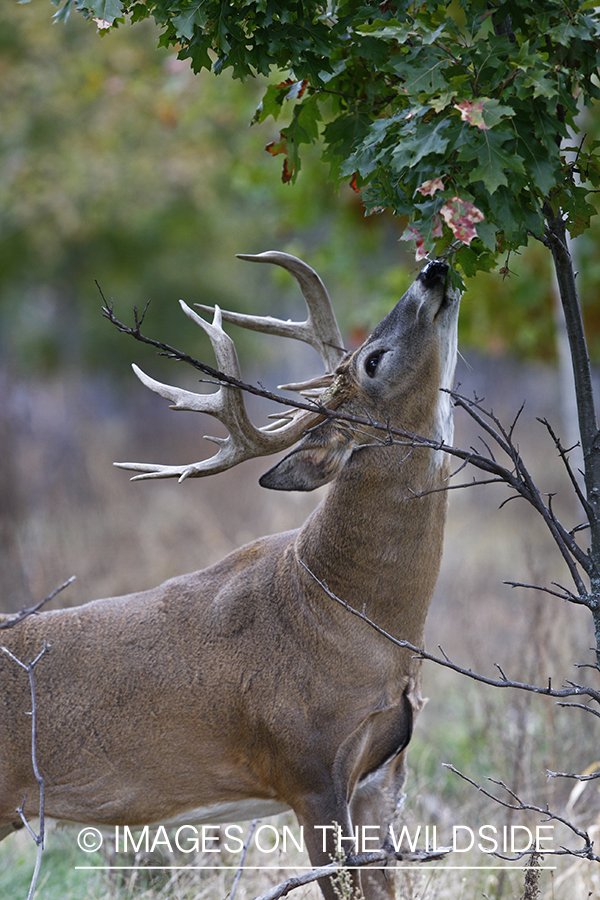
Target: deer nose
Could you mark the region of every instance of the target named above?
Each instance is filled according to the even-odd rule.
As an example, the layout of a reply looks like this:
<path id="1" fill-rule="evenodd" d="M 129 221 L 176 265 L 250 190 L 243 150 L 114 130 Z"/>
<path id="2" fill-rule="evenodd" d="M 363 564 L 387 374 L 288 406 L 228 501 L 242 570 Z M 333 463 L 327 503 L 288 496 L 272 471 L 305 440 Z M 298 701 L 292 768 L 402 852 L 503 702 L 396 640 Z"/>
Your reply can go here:
<path id="1" fill-rule="evenodd" d="M 446 263 L 436 260 L 435 260 L 428 263 L 421 271 L 418 276 L 418 278 L 425 287 L 432 287 L 436 282 L 445 281 L 448 271 L 448 266 Z"/>

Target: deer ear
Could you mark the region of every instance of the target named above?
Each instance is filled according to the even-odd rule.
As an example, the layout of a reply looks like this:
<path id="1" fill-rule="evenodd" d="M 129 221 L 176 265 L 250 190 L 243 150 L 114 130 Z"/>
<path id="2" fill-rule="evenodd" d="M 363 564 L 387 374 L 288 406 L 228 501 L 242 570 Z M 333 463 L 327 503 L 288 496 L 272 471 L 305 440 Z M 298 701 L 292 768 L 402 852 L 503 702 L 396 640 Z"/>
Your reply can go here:
<path id="1" fill-rule="evenodd" d="M 311 491 L 332 481 L 342 469 L 356 446 L 356 442 L 350 430 L 336 422 L 330 421 L 325 423 L 308 435 L 282 460 L 259 479 L 259 485 L 270 489 L 286 491 Z"/>

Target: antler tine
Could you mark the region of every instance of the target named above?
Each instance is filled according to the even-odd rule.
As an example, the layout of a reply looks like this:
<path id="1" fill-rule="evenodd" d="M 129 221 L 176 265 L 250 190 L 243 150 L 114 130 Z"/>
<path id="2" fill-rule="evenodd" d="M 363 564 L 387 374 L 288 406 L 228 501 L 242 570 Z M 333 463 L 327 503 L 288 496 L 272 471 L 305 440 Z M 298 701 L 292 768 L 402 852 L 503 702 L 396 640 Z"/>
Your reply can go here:
<path id="1" fill-rule="evenodd" d="M 272 424 L 261 429 L 254 426 L 247 415 L 241 389 L 223 383 L 215 393 L 200 394 L 159 382 L 145 374 L 139 367 L 133 364 L 133 370 L 145 386 L 171 402 L 171 409 L 203 412 L 219 419 L 229 431 L 228 437 L 203 436 L 219 446 L 218 452 L 208 459 L 191 464 L 176 466 L 128 462 L 114 464 L 121 468 L 138 473 L 132 480 L 178 477 L 180 482 L 189 477 L 199 477 L 223 471 L 251 458 L 272 454 L 288 447 L 298 439 L 307 427 L 315 424 L 321 418 L 318 413 L 304 412 L 287 419 L 278 426 Z M 234 342 L 223 330 L 221 324 L 222 318 L 219 306 L 215 307 L 212 325 L 203 319 L 181 300 L 181 307 L 187 316 L 205 332 L 210 338 L 219 370 L 239 380 L 241 374 Z"/>
<path id="2" fill-rule="evenodd" d="M 268 316 L 256 316 L 224 311 L 222 315 L 224 320 L 252 330 L 302 340 L 311 345 L 319 354 L 324 363 L 327 372 L 333 372 L 344 355 L 343 342 L 327 290 L 317 273 L 303 261 L 289 254 L 278 251 L 268 251 L 257 255 L 237 254 L 238 258 L 251 262 L 272 263 L 283 267 L 295 277 L 300 287 L 308 308 L 308 318 L 303 322 L 286 321 Z M 212 307 L 194 304 L 205 312 L 212 311 Z"/>

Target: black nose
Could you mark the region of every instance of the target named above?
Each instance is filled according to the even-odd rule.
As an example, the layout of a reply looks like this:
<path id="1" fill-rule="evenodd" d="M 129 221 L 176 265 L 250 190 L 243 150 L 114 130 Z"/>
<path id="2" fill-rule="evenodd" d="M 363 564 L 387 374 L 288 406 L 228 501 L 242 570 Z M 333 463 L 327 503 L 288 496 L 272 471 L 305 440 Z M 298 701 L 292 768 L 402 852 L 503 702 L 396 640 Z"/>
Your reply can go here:
<path id="1" fill-rule="evenodd" d="M 416 280 L 420 280 L 425 287 L 430 287 L 437 282 L 441 281 L 445 281 L 448 271 L 448 266 L 446 263 L 435 260 L 430 262 L 422 269 Z"/>

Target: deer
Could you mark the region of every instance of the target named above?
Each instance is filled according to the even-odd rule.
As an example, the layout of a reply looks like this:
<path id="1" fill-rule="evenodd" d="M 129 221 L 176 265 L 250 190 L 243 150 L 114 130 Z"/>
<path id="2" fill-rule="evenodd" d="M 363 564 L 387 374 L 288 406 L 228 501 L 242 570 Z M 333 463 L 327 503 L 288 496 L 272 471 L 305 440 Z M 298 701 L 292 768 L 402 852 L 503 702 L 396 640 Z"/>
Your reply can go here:
<path id="1" fill-rule="evenodd" d="M 48 644 L 50 648 L 34 671 L 37 700 L 37 765 L 45 781 L 45 816 L 95 826 L 238 822 L 292 810 L 303 830 L 311 863 L 316 867 L 330 863 L 336 833 L 351 836 L 366 826 L 389 848 L 389 827 L 401 819 L 406 771 L 406 750 L 421 706 L 421 660 L 407 649 L 400 649 L 334 599 L 360 610 L 390 636 L 423 647 L 424 626 L 441 561 L 451 463 L 443 448 L 453 441 L 451 390 L 456 360 L 460 292 L 450 285 L 448 265 L 440 259 L 428 262 L 396 305 L 358 349 L 346 353 L 326 288 L 313 268 L 289 254 L 271 251 L 242 259 L 281 266 L 297 279 L 309 311 L 305 323 L 214 310 L 212 324 L 180 300 L 184 313 L 210 337 L 219 371 L 232 378 L 212 393 L 198 393 L 160 383 L 133 366 L 143 384 L 167 399 L 174 410 L 194 410 L 218 418 L 229 431 L 212 457 L 188 465 L 116 463 L 139 479 L 203 477 L 259 456 L 289 451 L 259 479 L 262 487 L 282 491 L 310 491 L 328 483 L 326 495 L 300 528 L 254 540 L 205 570 L 172 578 L 154 589 L 33 615 L 3 633 L 3 643 L 20 660 L 31 660 Z M 223 329 L 223 322 L 307 342 L 320 354 L 326 372 L 287 387 L 308 399 L 261 428 L 251 423 L 239 386 L 240 369 L 233 341 Z M 21 826 L 16 812 L 25 797 L 34 810 L 40 794 L 32 771 L 29 681 L 8 656 L 0 652 L 0 840 Z M 369 900 L 395 896 L 392 869 L 352 872 L 353 884 Z M 334 886 L 329 876 L 318 881 L 326 900 L 335 900 Z M 394 438 L 393 430 L 425 436 L 422 443 Z"/>

